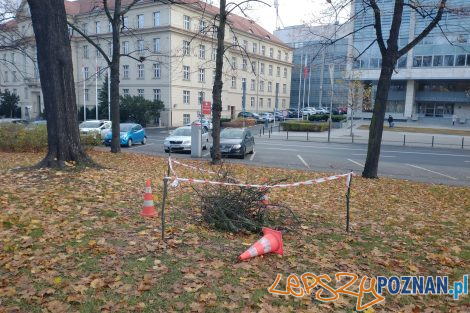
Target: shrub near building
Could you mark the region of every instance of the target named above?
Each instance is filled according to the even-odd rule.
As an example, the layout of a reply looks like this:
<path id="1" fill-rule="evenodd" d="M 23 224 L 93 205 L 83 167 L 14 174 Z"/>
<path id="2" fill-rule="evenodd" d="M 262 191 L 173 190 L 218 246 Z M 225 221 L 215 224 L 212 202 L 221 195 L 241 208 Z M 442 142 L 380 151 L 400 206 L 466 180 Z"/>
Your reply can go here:
<path id="1" fill-rule="evenodd" d="M 284 131 L 303 131 L 316 132 L 320 132 L 328 130 L 328 123 L 314 123 L 307 121 L 290 121 L 288 122 L 283 122 L 282 121 L 281 126 Z"/>

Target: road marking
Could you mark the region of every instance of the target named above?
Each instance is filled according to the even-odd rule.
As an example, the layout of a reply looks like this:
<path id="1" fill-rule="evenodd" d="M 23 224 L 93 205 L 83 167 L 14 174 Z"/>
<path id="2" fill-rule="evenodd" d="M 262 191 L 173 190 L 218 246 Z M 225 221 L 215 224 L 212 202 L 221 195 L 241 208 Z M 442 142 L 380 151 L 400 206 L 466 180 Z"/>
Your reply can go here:
<path id="1" fill-rule="evenodd" d="M 407 165 L 411 167 L 412 167 L 426 171 L 449 178 L 449 179 L 458 180 L 457 178 L 444 174 L 434 171 L 421 167 L 415 165 L 409 164 L 405 164 Z"/>
<path id="2" fill-rule="evenodd" d="M 256 154 L 256 151 L 254 151 L 250 158 L 250 161 L 254 161 L 253 160 Z"/>
<path id="3" fill-rule="evenodd" d="M 466 163 L 470 163 L 470 161 L 463 161 Z"/>
<path id="4" fill-rule="evenodd" d="M 359 167 L 364 167 L 364 165 L 360 163 L 350 159 L 346 159 L 349 161 L 355 164 L 361 166 Z"/>
<path id="5" fill-rule="evenodd" d="M 352 154 L 350 155 L 357 156 L 365 156 L 368 154 Z"/>
<path id="6" fill-rule="evenodd" d="M 300 159 L 300 160 L 306 167 L 310 169 L 310 168 L 307 162 L 299 155 L 296 156 Z"/>
<path id="7" fill-rule="evenodd" d="M 264 148 L 267 150 L 271 150 L 286 151 L 298 151 L 300 150 L 290 149 L 274 148 Z"/>

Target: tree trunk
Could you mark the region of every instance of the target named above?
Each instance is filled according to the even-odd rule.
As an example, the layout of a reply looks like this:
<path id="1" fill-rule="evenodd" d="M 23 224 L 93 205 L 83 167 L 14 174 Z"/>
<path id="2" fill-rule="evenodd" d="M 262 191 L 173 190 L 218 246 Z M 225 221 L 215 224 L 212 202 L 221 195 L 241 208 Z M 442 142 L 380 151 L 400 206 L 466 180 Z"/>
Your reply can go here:
<path id="1" fill-rule="evenodd" d="M 225 28 L 227 15 L 226 10 L 226 0 L 220 0 L 220 6 L 219 23 L 217 35 L 217 44 L 216 67 L 215 79 L 213 87 L 213 101 L 212 112 L 213 130 L 212 134 L 213 140 L 212 163 L 217 164 L 221 163 L 220 140 L 220 122 L 222 107 L 222 92 L 223 86 L 222 75 L 224 51 Z"/>
<path id="2" fill-rule="evenodd" d="M 44 167 L 63 167 L 66 162 L 86 163 L 91 164 L 92 162 L 81 147 L 77 116 L 77 109 L 74 85 L 71 49 L 67 25 L 65 8 L 63 0 L 28 0 L 37 48 L 37 55 L 47 123 L 48 141 L 48 152 L 46 156 L 37 166 Z"/>
<path id="3" fill-rule="evenodd" d="M 373 113 L 369 130 L 368 152 L 364 169 L 362 176 L 366 178 L 377 178 L 378 166 L 380 154 L 384 120 L 385 118 L 386 106 L 386 102 L 388 98 L 389 90 L 395 62 L 395 60 L 391 52 L 389 50 L 384 59 L 378 84 Z"/>
<path id="4" fill-rule="evenodd" d="M 112 60 L 110 66 L 110 94 L 111 110 L 112 130 L 111 153 L 118 153 L 121 151 L 120 140 L 120 105 L 119 100 L 120 68 L 120 28 L 121 22 L 120 18 L 121 6 L 121 0 L 116 0 L 113 20 L 111 21 L 113 30 L 112 38 L 113 42 L 113 51 Z"/>

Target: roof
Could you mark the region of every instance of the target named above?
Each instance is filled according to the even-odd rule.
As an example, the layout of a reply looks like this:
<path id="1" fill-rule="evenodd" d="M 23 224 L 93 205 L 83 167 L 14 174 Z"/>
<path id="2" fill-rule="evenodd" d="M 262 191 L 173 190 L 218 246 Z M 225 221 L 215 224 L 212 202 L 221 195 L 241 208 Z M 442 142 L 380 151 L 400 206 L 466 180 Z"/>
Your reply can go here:
<path id="1" fill-rule="evenodd" d="M 228 21 L 234 29 L 250 34 L 261 39 L 267 40 L 288 47 L 285 43 L 255 22 L 252 20 L 233 14 L 229 14 Z M 66 0 L 64 1 L 67 14 L 73 15 L 89 13 L 95 9 L 103 7 L 103 0 L 78 0 L 74 1 Z M 202 12 L 206 12 L 212 15 L 217 15 L 219 12 L 219 8 L 200 0 L 180 0 L 178 4 L 185 6 L 189 6 L 192 8 Z M 108 7 L 113 10 L 115 1 L 113 0 L 108 0 Z M 122 0 L 122 5 L 124 6 L 130 4 L 133 0 Z M 154 3 L 154 0 L 140 1 L 140 3 Z"/>

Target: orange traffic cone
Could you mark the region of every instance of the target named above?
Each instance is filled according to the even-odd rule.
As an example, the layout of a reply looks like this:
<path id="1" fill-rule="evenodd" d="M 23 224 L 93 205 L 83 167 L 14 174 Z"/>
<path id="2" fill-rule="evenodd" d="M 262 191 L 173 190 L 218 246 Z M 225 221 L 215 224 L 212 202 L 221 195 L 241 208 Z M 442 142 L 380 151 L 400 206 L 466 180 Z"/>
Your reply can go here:
<path id="1" fill-rule="evenodd" d="M 154 217 L 156 214 L 155 206 L 154 205 L 152 192 L 151 188 L 151 184 L 150 180 L 146 180 L 145 192 L 144 197 L 144 201 L 143 208 L 140 214 L 145 217 Z"/>
<path id="2" fill-rule="evenodd" d="M 241 261 L 260 255 L 267 253 L 275 253 L 283 255 L 283 251 L 282 234 L 280 231 L 273 230 L 268 228 L 263 228 L 263 232 L 264 236 L 242 254 L 239 256 L 239 260 Z"/>

